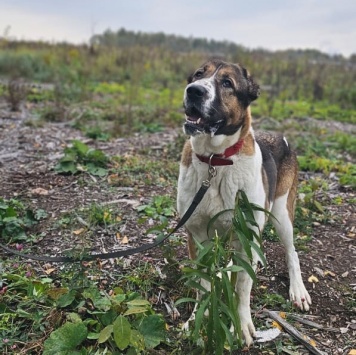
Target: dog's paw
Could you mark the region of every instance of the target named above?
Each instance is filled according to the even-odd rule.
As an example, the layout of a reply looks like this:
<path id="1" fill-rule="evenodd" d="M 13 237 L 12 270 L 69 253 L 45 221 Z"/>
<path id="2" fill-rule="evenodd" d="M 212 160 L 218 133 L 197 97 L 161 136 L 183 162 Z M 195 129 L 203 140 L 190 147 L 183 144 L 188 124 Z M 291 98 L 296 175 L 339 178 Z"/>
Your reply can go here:
<path id="1" fill-rule="evenodd" d="M 311 298 L 303 283 L 302 282 L 300 283 L 295 283 L 290 285 L 290 289 L 289 293 L 290 295 L 290 299 L 296 307 L 297 307 L 304 311 L 308 311 L 312 302 L 311 303 Z"/>
<path id="2" fill-rule="evenodd" d="M 250 322 L 243 324 L 245 323 L 241 323 L 242 331 L 242 332 L 246 345 L 249 346 L 253 343 L 253 339 L 256 337 L 256 333 L 255 328 L 251 320 Z"/>
<path id="3" fill-rule="evenodd" d="M 242 314 L 240 314 L 241 329 L 243 337 L 247 346 L 251 346 L 253 342 L 255 337 L 256 337 L 256 333 L 255 328 L 250 315 L 249 313 L 246 313 L 246 315 Z M 233 335 L 234 331 L 234 327 L 232 325 L 230 328 L 230 331 Z"/>
<path id="4" fill-rule="evenodd" d="M 252 322 L 248 325 L 244 324 L 241 324 L 242 328 L 241 330 L 242 330 L 243 339 L 244 339 L 247 346 L 253 345 L 252 344 L 256 335 L 255 328 Z M 232 325 L 230 328 L 230 331 L 233 335 L 234 333 L 234 328 Z"/>

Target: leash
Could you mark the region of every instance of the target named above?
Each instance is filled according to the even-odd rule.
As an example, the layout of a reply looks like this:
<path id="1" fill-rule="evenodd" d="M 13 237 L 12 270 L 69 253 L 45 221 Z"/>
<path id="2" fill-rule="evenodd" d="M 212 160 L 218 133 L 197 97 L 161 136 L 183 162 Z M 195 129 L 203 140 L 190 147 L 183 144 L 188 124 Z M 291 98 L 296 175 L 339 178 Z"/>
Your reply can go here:
<path id="1" fill-rule="evenodd" d="M 27 259 L 50 262 L 71 262 L 90 261 L 98 259 L 108 259 L 122 257 L 144 252 L 160 245 L 184 225 L 191 216 L 203 198 L 211 184 L 211 179 L 216 176 L 217 172 L 215 167 L 210 163 L 213 157 L 213 153 L 210 158 L 208 173 L 208 179 L 203 181 L 200 188 L 194 197 L 192 203 L 174 229 L 161 239 L 153 243 L 147 244 L 134 248 L 112 252 L 107 253 L 91 254 L 78 257 L 57 256 L 53 257 L 30 254 L 20 252 L 5 245 L 0 243 L 0 247 L 8 253 Z"/>

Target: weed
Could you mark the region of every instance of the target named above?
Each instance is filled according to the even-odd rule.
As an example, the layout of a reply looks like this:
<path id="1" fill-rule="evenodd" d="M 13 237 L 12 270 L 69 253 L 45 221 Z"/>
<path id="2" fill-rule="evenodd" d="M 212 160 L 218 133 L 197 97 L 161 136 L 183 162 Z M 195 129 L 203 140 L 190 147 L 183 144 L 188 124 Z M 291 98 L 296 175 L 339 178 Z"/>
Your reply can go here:
<path id="1" fill-rule="evenodd" d="M 113 352 L 128 350 L 140 352 L 157 347 L 161 343 L 166 341 L 166 325 L 161 316 L 155 314 L 150 303 L 135 292 L 125 292 L 119 287 L 114 287 L 109 294 L 103 291 L 99 291 L 96 285 L 88 279 L 86 269 L 74 263 L 62 276 L 62 285 L 55 287 L 52 279 L 47 277 L 39 278 L 34 277 L 32 271 L 25 266 L 8 263 L 3 266 L 0 281 L 0 334 L 5 341 L 0 341 L 0 348 L 3 352 L 21 348 L 26 344 L 22 350 L 26 353 L 26 346 L 36 348 L 41 347 L 43 333 L 52 333 L 44 343 L 43 354 L 49 354 L 65 352 L 75 353 L 79 348 L 102 353 L 109 350 Z M 9 271 L 16 268 L 16 273 Z M 9 327 L 9 322 L 16 326 Z"/>
<path id="2" fill-rule="evenodd" d="M 32 239 L 26 234 L 26 230 L 30 227 L 37 223 L 42 219 L 47 218 L 47 213 L 43 210 L 39 209 L 34 212 L 30 209 L 26 209 L 24 205 L 20 201 L 13 199 L 8 200 L 0 198 L 0 231 L 1 237 L 7 241 L 13 243 L 13 242 L 28 241 Z"/>
<path id="3" fill-rule="evenodd" d="M 86 136 L 93 139 L 100 141 L 107 141 L 110 139 L 111 135 L 112 134 L 103 131 L 100 126 L 96 126 L 94 127 L 88 128 L 85 133 Z"/>
<path id="4" fill-rule="evenodd" d="M 143 213 L 148 217 L 155 219 L 160 219 L 163 217 L 171 217 L 175 215 L 174 201 L 170 196 L 166 195 L 157 195 L 159 196 L 155 196 L 149 204 L 139 206 L 137 209 L 138 211 Z"/>
<path id="5" fill-rule="evenodd" d="M 194 325 L 190 336 L 194 342 L 201 345 L 208 352 L 214 349 L 214 354 L 223 354 L 226 343 L 231 352 L 242 347 L 241 334 L 241 326 L 239 317 L 237 313 L 238 300 L 234 285 L 240 271 L 246 271 L 255 282 L 256 277 L 252 263 L 254 251 L 265 264 L 265 259 L 261 250 L 255 241 L 260 242 L 260 236 L 250 226 L 259 228 L 254 218 L 254 210 L 268 212 L 257 206 L 249 203 L 246 195 L 242 191 L 236 202 L 232 221 L 233 226 L 222 238 L 215 232 L 214 238 L 203 245 L 197 242 L 198 254 L 197 259 L 190 262 L 195 267 L 185 267 L 183 270 L 187 285 L 200 291 L 201 295 L 200 300 L 193 300 L 189 298 L 179 300 L 177 304 L 184 302 L 197 302 L 197 307 Z M 238 254 L 231 246 L 232 238 L 238 238 L 243 248 L 245 255 Z M 231 212 L 230 210 L 221 212 L 210 221 L 208 228 L 213 226 L 214 222 L 222 213 Z M 203 285 L 198 282 L 205 279 L 210 285 L 210 290 L 206 289 Z M 208 311 L 208 317 L 203 316 Z M 233 331 L 231 334 L 231 324 Z"/>
<path id="6" fill-rule="evenodd" d="M 79 172 L 87 172 L 90 174 L 100 176 L 104 176 L 108 174 L 107 166 L 109 159 L 101 150 L 89 148 L 87 145 L 78 140 L 72 141 L 72 146 L 65 148 L 64 153 L 65 153 L 64 157 L 60 159 L 59 163 L 55 166 L 55 170 L 59 173 L 68 173 L 75 174 Z"/>
<path id="7" fill-rule="evenodd" d="M 285 311 L 290 310 L 288 311 L 293 310 L 293 305 L 290 301 L 286 301 L 284 297 L 276 293 L 269 293 L 262 289 L 259 289 L 258 292 L 255 297 L 258 301 L 258 306 L 261 307 L 271 309 L 281 308 Z"/>
<path id="8" fill-rule="evenodd" d="M 7 89 L 7 93 L 5 96 L 10 107 L 11 111 L 19 111 L 21 103 L 25 100 L 27 95 L 28 89 L 26 84 L 22 81 L 18 79 L 12 79 L 8 81 Z"/>
<path id="9" fill-rule="evenodd" d="M 113 168 L 110 170 L 114 173 L 109 176 L 109 182 L 115 186 L 132 186 L 144 184 L 150 186 L 152 185 L 161 186 L 171 185 L 178 173 L 178 167 L 176 161 L 162 159 L 158 160 L 152 158 L 148 160 L 146 156 L 128 156 L 121 156 L 113 157 Z"/>

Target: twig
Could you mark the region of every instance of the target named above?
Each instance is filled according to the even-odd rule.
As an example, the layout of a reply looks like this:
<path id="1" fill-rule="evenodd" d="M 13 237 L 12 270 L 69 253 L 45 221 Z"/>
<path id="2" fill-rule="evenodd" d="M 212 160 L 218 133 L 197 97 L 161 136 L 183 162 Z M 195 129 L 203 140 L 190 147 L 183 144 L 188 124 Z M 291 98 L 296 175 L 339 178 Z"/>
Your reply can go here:
<path id="1" fill-rule="evenodd" d="M 295 315 L 296 314 L 287 313 L 287 317 L 288 317 L 301 323 L 314 328 L 317 329 L 322 329 L 325 331 L 330 331 L 334 332 L 339 330 L 335 328 L 325 328 L 325 326 L 318 324 L 305 318 Z"/>
<path id="2" fill-rule="evenodd" d="M 268 314 L 268 316 L 278 322 L 286 331 L 300 342 L 304 347 L 310 351 L 310 353 L 317 355 L 324 355 L 324 353 L 317 349 L 317 348 L 310 344 L 309 338 L 301 333 L 281 317 L 279 316 L 277 312 L 265 309 L 264 311 Z"/>

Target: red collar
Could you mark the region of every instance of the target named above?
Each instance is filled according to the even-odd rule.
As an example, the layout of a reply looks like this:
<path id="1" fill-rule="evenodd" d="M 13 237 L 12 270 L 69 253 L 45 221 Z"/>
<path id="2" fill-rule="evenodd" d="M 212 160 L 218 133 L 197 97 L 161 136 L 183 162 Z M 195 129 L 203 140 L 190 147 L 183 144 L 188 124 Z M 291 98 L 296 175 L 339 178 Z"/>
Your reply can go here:
<path id="1" fill-rule="evenodd" d="M 201 161 L 205 163 L 209 164 L 213 166 L 217 166 L 232 165 L 233 163 L 234 162 L 230 159 L 226 159 L 229 157 L 237 153 L 242 147 L 245 139 L 241 139 L 233 145 L 227 148 L 223 154 L 214 154 L 211 156 L 204 156 L 196 154 L 197 158 Z"/>

